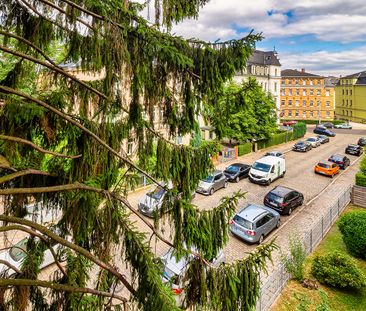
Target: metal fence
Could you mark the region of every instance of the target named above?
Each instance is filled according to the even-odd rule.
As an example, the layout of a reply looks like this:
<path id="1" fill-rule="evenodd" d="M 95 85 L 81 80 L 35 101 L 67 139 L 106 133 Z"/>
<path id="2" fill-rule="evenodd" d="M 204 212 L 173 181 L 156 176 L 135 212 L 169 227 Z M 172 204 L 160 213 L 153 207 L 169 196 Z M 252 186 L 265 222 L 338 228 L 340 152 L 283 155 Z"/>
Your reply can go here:
<path id="1" fill-rule="evenodd" d="M 303 239 L 303 243 L 307 254 L 310 254 L 313 250 L 320 242 L 334 223 L 338 218 L 340 214 L 351 201 L 351 191 L 352 187 L 350 184 L 339 196 L 336 200 L 329 205 L 328 208 L 323 209 L 325 212 L 319 220 L 313 226 L 309 231 L 304 234 Z M 287 273 L 282 264 L 279 264 L 277 269 L 270 273 L 270 274 L 263 282 L 259 298 L 257 304 L 257 311 L 265 311 L 269 310 L 291 276 Z"/>

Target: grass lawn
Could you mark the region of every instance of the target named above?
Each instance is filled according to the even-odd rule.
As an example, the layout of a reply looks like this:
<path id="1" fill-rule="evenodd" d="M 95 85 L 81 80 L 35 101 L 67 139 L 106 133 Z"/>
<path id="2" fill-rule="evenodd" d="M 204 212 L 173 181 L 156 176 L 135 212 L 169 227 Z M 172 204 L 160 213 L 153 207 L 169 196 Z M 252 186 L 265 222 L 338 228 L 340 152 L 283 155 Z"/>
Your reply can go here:
<path id="1" fill-rule="evenodd" d="M 281 295 L 270 311 L 304 311 L 308 310 L 325 311 L 366 311 L 366 288 L 359 290 L 341 290 L 318 284 L 320 288 L 313 290 L 305 288 L 295 281 L 291 280 L 284 289 Z M 343 242 L 341 234 L 335 223 L 326 236 L 313 253 L 306 259 L 305 277 L 314 279 L 310 274 L 311 265 L 312 259 L 315 254 L 326 254 L 336 250 L 347 253 L 346 247 Z M 354 258 L 358 266 L 366 275 L 366 261 Z M 366 210 L 355 206 L 349 205 L 344 213 L 356 210 Z"/>

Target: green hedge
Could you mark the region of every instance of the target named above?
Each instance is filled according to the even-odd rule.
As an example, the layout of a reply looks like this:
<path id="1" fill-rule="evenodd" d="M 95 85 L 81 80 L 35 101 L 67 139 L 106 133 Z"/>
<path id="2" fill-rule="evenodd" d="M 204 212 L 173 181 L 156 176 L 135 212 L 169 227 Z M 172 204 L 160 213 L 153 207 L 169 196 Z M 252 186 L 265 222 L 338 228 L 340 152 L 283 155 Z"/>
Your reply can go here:
<path id="1" fill-rule="evenodd" d="M 366 259 L 366 211 L 353 211 L 346 214 L 342 216 L 338 222 L 338 227 L 342 235 L 343 240 L 350 254 L 363 259 Z"/>
<path id="2" fill-rule="evenodd" d="M 364 187 L 366 187 L 366 175 L 365 175 L 361 173 L 357 173 L 355 179 L 355 181 L 356 185 Z"/>
<path id="3" fill-rule="evenodd" d="M 301 122 L 307 124 L 317 124 L 320 122 L 317 120 L 304 120 L 288 119 L 282 119 L 281 122 L 281 124 L 286 121 L 296 121 Z M 321 120 L 321 123 L 330 122 L 334 124 L 334 125 L 344 123 L 346 122 L 343 120 Z"/>
<path id="4" fill-rule="evenodd" d="M 290 132 L 284 131 L 285 132 L 280 132 L 282 133 L 272 135 L 270 138 L 258 141 L 257 144 L 258 149 L 261 149 L 276 145 L 292 140 L 293 136 L 294 135 Z"/>
<path id="5" fill-rule="evenodd" d="M 252 143 L 248 142 L 247 143 L 240 145 L 237 146 L 238 150 L 238 156 L 240 156 L 250 153 L 252 150 Z"/>
<path id="6" fill-rule="evenodd" d="M 296 123 L 298 124 L 293 125 L 293 139 L 297 139 L 304 136 L 306 132 L 306 124 L 302 122 Z"/>

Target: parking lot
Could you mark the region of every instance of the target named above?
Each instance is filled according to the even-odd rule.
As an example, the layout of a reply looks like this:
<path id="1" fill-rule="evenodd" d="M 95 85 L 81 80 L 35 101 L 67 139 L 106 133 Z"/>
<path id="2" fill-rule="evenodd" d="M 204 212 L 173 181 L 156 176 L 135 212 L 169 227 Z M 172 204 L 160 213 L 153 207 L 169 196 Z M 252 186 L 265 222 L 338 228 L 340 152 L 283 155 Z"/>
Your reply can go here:
<path id="1" fill-rule="evenodd" d="M 295 152 L 291 151 L 294 141 L 243 156 L 236 160 L 218 165 L 217 169 L 223 169 L 231 163 L 239 162 L 251 164 L 269 150 L 278 150 L 286 153 L 286 176 L 275 181 L 269 186 L 263 186 L 251 183 L 247 178 L 242 180 L 238 183 L 230 183 L 226 189 L 222 189 L 209 196 L 198 194 L 192 202 L 201 209 L 209 209 L 218 205 L 222 196 L 229 196 L 239 189 L 247 193 L 246 198 L 240 201 L 238 209 L 243 208 L 248 202 L 263 204 L 263 199 L 266 193 L 277 185 L 281 185 L 296 189 L 304 194 L 305 200 L 303 206 L 296 209 L 291 216 L 281 216 L 282 225 L 279 229 L 274 231 L 264 241 L 277 237 L 277 244 L 283 249 L 287 249 L 288 237 L 295 232 L 304 233 L 316 220 L 322 216 L 322 208 L 346 186 L 354 183 L 354 176 L 358 169 L 358 157 L 349 155 L 352 165 L 338 175 L 334 179 L 314 173 L 314 165 L 320 160 L 326 160 L 331 155 L 337 153 L 343 154 L 348 143 L 356 143 L 359 137 L 366 135 L 366 125 L 355 125 L 353 130 L 343 129 L 334 129 L 337 135 L 330 138 L 330 142 L 304 153 Z M 229 242 L 225 248 L 226 258 L 228 262 L 245 257 L 247 253 L 255 249 L 256 245 L 249 245 L 234 236 L 230 236 Z M 129 200 L 136 208 L 139 200 L 147 190 L 129 194 Z M 167 246 L 157 241 L 153 248 L 158 256 L 166 251 Z M 306 137 L 315 136 L 312 132 L 315 126 L 308 126 Z M 143 230 L 147 226 L 136 217 L 136 225 Z M 163 226 L 164 234 L 168 239 L 170 233 L 167 227 Z M 278 253 L 274 258 L 278 258 Z"/>

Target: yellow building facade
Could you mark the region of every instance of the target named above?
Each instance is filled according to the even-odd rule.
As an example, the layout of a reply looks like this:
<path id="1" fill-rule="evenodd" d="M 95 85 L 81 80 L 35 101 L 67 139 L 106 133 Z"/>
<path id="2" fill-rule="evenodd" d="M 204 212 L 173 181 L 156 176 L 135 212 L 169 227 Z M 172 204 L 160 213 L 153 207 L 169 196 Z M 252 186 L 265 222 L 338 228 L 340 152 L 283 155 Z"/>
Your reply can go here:
<path id="1" fill-rule="evenodd" d="M 334 80 L 306 72 L 303 68 L 301 71 L 289 69 L 281 71 L 281 119 L 304 120 L 317 120 L 321 121 L 334 120 L 335 100 Z"/>
<path id="2" fill-rule="evenodd" d="M 366 71 L 358 73 L 340 78 L 340 79 L 335 89 L 336 95 L 336 118 L 338 119 L 347 120 L 360 123 L 366 123 Z"/>

